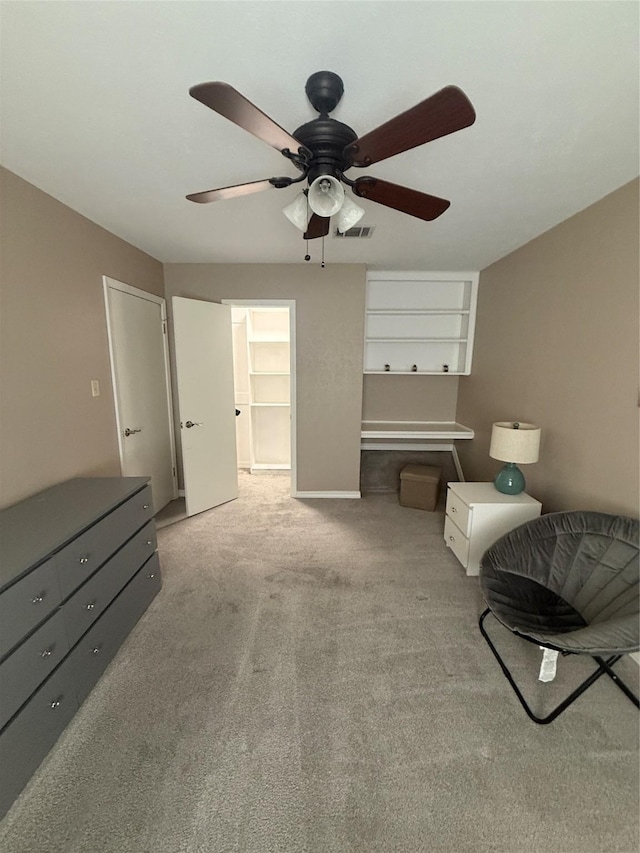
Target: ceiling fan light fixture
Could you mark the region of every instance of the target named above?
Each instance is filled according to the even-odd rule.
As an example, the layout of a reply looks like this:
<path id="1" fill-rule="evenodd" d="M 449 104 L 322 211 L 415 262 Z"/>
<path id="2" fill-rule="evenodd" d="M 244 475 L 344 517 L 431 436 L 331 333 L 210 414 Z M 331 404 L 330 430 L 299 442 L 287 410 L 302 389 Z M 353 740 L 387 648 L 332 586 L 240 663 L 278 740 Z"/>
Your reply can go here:
<path id="1" fill-rule="evenodd" d="M 330 217 L 338 212 L 342 207 L 345 200 L 345 192 L 341 183 L 334 177 L 330 175 L 321 175 L 315 179 L 309 187 L 308 196 L 309 206 L 314 213 L 322 217 Z"/>
<path id="2" fill-rule="evenodd" d="M 307 197 L 302 191 L 295 198 L 292 202 L 283 208 L 283 213 L 295 227 L 304 232 L 307 230 L 309 215 Z"/>
<path id="3" fill-rule="evenodd" d="M 345 195 L 343 204 L 336 217 L 336 227 L 339 232 L 344 233 L 357 224 L 364 215 L 365 211 L 348 197 Z"/>

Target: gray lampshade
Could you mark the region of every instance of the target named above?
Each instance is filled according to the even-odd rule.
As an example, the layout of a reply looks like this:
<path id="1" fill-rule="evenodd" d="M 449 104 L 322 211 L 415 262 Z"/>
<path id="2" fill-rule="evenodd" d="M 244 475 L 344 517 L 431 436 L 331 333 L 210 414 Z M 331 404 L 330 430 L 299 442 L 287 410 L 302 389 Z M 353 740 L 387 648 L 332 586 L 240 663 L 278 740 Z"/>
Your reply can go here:
<path id="1" fill-rule="evenodd" d="M 498 422 L 493 424 L 489 455 L 493 458 L 502 461 L 523 464 L 537 463 L 539 456 L 539 449 L 541 428 L 532 424 L 520 422 Z"/>

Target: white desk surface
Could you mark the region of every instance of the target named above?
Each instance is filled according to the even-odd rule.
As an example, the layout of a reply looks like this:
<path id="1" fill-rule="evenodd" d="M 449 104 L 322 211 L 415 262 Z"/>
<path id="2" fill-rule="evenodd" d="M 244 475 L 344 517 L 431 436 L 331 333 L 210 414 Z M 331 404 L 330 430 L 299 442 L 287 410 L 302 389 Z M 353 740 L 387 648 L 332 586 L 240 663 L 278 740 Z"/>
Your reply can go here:
<path id="1" fill-rule="evenodd" d="M 474 431 L 470 428 L 456 422 L 440 421 L 378 421 L 364 420 L 362 424 L 361 439 L 368 439 L 473 439 Z"/>

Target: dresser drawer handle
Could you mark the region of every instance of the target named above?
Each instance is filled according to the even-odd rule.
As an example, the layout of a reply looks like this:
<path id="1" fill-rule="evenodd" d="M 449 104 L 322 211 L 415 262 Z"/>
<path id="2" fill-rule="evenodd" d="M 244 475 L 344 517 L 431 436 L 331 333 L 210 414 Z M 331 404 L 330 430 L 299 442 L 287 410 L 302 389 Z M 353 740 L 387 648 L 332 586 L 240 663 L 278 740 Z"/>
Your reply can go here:
<path id="1" fill-rule="evenodd" d="M 455 542 L 455 540 L 454 536 L 450 535 L 449 537 L 450 541 Z"/>
<path id="2" fill-rule="evenodd" d="M 94 600 L 93 602 L 91 602 L 87 603 L 85 609 L 88 611 L 95 609 L 96 603 Z"/>
<path id="3" fill-rule="evenodd" d="M 94 655 L 94 656 L 99 654 L 101 650 L 100 647 L 94 647 L 92 650 L 92 655 Z"/>
<path id="4" fill-rule="evenodd" d="M 61 695 L 56 699 L 50 702 L 50 707 L 54 710 L 60 706 L 62 701 L 64 697 Z"/>
<path id="5" fill-rule="evenodd" d="M 146 504 L 143 504 L 142 507 L 143 510 L 146 510 L 150 508 L 150 505 Z"/>
<path id="6" fill-rule="evenodd" d="M 81 564 L 85 564 L 89 562 L 89 557 L 87 556 L 83 556 L 79 558 L 79 563 Z"/>
<path id="7" fill-rule="evenodd" d="M 45 649 L 40 653 L 41 658 L 45 659 L 51 656 L 53 652 L 53 646 L 50 647 Z"/>
<path id="8" fill-rule="evenodd" d="M 148 575 L 149 579 L 153 579 L 155 576 L 155 572 L 154 574 L 153 572 Z"/>
<path id="9" fill-rule="evenodd" d="M 457 509 L 454 505 L 451 509 L 452 513 L 456 513 L 457 511 Z"/>
<path id="10" fill-rule="evenodd" d="M 32 604 L 35 605 L 42 603 L 44 599 L 45 595 L 44 591 L 43 593 L 36 595 L 32 600 Z"/>
<path id="11" fill-rule="evenodd" d="M 146 543 L 149 547 L 150 546 L 153 544 L 152 540 L 147 540 Z"/>

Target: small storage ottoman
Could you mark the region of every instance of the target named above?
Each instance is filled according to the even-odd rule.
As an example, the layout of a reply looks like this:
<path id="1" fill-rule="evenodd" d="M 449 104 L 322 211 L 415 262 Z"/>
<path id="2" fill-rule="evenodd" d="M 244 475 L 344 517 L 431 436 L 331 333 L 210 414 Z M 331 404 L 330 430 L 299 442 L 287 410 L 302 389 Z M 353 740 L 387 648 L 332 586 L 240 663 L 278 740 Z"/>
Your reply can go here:
<path id="1" fill-rule="evenodd" d="M 431 511 L 435 510 L 438 502 L 442 469 L 438 466 L 431 466 L 416 464 L 408 464 L 400 471 L 400 504 L 404 506 Z"/>

